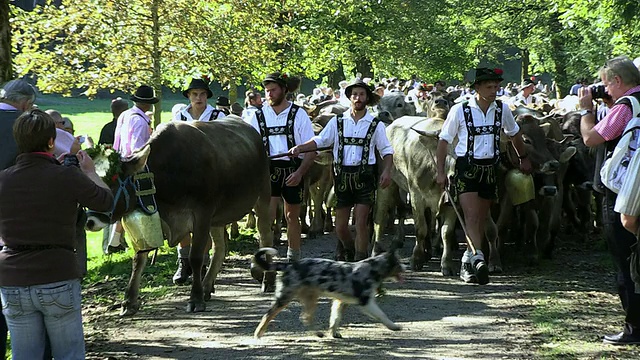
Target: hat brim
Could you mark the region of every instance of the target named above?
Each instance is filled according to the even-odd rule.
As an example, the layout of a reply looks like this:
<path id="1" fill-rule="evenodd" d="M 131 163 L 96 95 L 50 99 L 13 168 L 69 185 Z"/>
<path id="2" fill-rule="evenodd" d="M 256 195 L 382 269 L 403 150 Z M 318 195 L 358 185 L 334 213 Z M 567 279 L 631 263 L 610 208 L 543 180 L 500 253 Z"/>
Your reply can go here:
<path id="1" fill-rule="evenodd" d="M 155 97 L 151 98 L 140 98 L 134 95 L 130 97 L 130 101 L 131 100 L 135 102 L 141 103 L 154 104 L 159 102 L 159 99 Z"/>
<path id="2" fill-rule="evenodd" d="M 190 88 L 183 91 L 182 93 L 185 98 L 187 98 L 189 97 L 188 92 L 195 89 L 202 89 L 207 91 L 207 98 L 209 98 L 213 97 L 213 94 L 211 90 L 207 88 L 208 89 L 199 88 L 199 87 L 197 88 Z"/>
<path id="3" fill-rule="evenodd" d="M 474 85 L 480 82 L 487 81 L 500 81 L 500 82 L 504 80 L 502 77 L 503 76 L 495 75 L 488 75 L 484 76 L 480 76 L 475 79 L 473 83 L 473 85 Z"/>
<path id="4" fill-rule="evenodd" d="M 364 88 L 367 94 L 367 105 L 372 106 L 379 102 L 380 98 L 378 94 L 373 92 L 373 90 L 368 86 L 363 85 L 365 84 L 352 84 L 346 87 L 344 92 L 346 97 L 349 99 L 351 98 L 352 90 L 357 87 Z"/>

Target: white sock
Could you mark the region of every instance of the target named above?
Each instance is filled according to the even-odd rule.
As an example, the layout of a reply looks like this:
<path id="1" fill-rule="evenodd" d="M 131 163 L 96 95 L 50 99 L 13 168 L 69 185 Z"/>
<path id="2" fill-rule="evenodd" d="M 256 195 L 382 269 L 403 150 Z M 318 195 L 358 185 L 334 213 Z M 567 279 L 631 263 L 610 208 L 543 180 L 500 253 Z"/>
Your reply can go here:
<path id="1" fill-rule="evenodd" d="M 463 263 L 471 263 L 471 259 L 473 255 L 473 254 L 470 250 L 466 250 L 463 255 L 461 261 Z"/>
<path id="2" fill-rule="evenodd" d="M 120 246 L 120 240 L 122 236 L 123 235 L 119 232 L 115 230 L 115 225 L 114 228 L 111 234 L 109 241 L 109 246 L 116 247 Z"/>
<path id="3" fill-rule="evenodd" d="M 287 259 L 290 261 L 299 261 L 301 256 L 301 250 L 296 250 L 289 247 L 287 250 Z"/>
<path id="4" fill-rule="evenodd" d="M 477 250 L 477 254 L 471 257 L 469 262 L 473 264 L 480 260 L 484 261 L 485 259 L 482 251 L 481 250 Z"/>

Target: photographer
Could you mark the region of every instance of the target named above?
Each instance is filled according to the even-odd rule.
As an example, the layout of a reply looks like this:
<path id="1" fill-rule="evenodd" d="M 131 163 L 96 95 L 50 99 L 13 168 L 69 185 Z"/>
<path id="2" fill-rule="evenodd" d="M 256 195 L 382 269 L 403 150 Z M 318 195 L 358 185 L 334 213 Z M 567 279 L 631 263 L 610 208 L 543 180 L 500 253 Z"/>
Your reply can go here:
<path id="1" fill-rule="evenodd" d="M 36 109 L 23 114 L 17 119 L 13 128 L 13 134 L 20 153 L 14 166 L 0 172 L 0 236 L 4 241 L 4 246 L 0 252 L 0 288 L 3 310 L 10 332 L 13 359 L 43 359 L 46 340 L 50 342 L 53 357 L 57 359 L 83 359 L 85 354 L 81 310 L 80 276 L 74 252 L 77 203 L 99 211 L 109 211 L 113 203 L 113 194 L 96 173 L 92 160 L 83 152 L 79 153 L 77 159 L 79 166 L 61 166 L 53 156 L 56 133 L 54 121 L 47 113 Z"/>
<path id="2" fill-rule="evenodd" d="M 640 73 L 629 58 L 623 56 L 608 60 L 600 70 L 600 76 L 604 85 L 605 95 L 599 87 L 579 88 L 578 93 L 581 110 L 581 133 L 585 144 L 590 147 L 595 147 L 604 143 L 608 157 L 614 149 L 630 119 L 636 115 L 632 113 L 631 104 L 627 99 L 620 99 L 624 96 L 634 96 L 640 100 Z M 619 214 L 614 211 L 614 206 L 616 202 L 616 194 L 608 189 L 604 188 L 599 180 L 599 170 L 597 168 L 595 189 L 604 194 L 603 201 L 603 218 L 604 234 L 618 271 L 617 278 L 617 286 L 622 305 L 626 314 L 623 332 L 613 335 L 604 336 L 604 342 L 616 345 L 640 344 L 640 294 L 636 294 L 634 290 L 634 283 L 631 277 L 629 257 L 631 253 L 631 247 L 636 241 L 636 237 L 625 229 L 622 225 Z M 596 124 L 593 100 L 598 97 L 603 98 L 607 95 L 611 97 L 612 105 L 609 112 L 601 121 Z"/>

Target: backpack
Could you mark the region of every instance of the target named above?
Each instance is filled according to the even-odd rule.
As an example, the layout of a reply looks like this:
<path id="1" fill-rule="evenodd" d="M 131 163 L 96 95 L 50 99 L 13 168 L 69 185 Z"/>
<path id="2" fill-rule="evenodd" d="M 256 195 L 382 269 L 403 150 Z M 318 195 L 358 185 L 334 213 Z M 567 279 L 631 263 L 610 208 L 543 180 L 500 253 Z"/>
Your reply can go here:
<path id="1" fill-rule="evenodd" d="M 631 103 L 633 117 L 629 122 L 624 130 L 618 143 L 615 148 L 611 157 L 605 160 L 600 170 L 600 175 L 602 183 L 609 189 L 617 194 L 622 186 L 632 157 L 638 147 L 640 140 L 640 104 L 636 98 L 632 96 L 625 96 Z"/>

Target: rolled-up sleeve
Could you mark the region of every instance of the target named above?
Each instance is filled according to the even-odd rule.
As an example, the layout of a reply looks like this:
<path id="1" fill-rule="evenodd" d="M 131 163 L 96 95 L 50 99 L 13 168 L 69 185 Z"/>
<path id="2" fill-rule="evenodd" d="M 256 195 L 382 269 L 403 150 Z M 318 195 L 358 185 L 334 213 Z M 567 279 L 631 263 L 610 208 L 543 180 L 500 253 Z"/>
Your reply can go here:
<path id="1" fill-rule="evenodd" d="M 132 126 L 130 136 L 131 142 L 129 143 L 132 152 L 143 147 L 150 138 L 150 130 L 149 126 L 143 118 L 139 116 L 137 116 L 132 119 Z"/>
<path id="2" fill-rule="evenodd" d="M 386 155 L 390 155 L 394 154 L 393 147 L 392 147 L 388 138 L 386 134 L 386 128 L 382 122 L 379 122 L 374 133 L 375 145 L 379 152 L 381 157 L 385 157 Z"/>
<path id="3" fill-rule="evenodd" d="M 461 113 L 462 105 L 458 104 L 452 108 L 447 117 L 444 123 L 441 131 L 439 135 L 439 139 L 445 141 L 450 144 L 452 144 L 456 136 L 457 136 L 460 124 L 460 118 L 458 114 Z"/>
<path id="4" fill-rule="evenodd" d="M 332 145 L 336 142 L 337 138 L 337 123 L 336 116 L 329 121 L 325 127 L 320 133 L 319 135 L 314 136 L 311 138 L 316 144 L 318 148 L 326 147 Z"/>
<path id="5" fill-rule="evenodd" d="M 504 131 L 507 136 L 512 137 L 518 133 L 520 129 L 518 125 L 515 120 L 511 111 L 507 105 L 503 103 L 502 106 L 502 127 Z"/>

